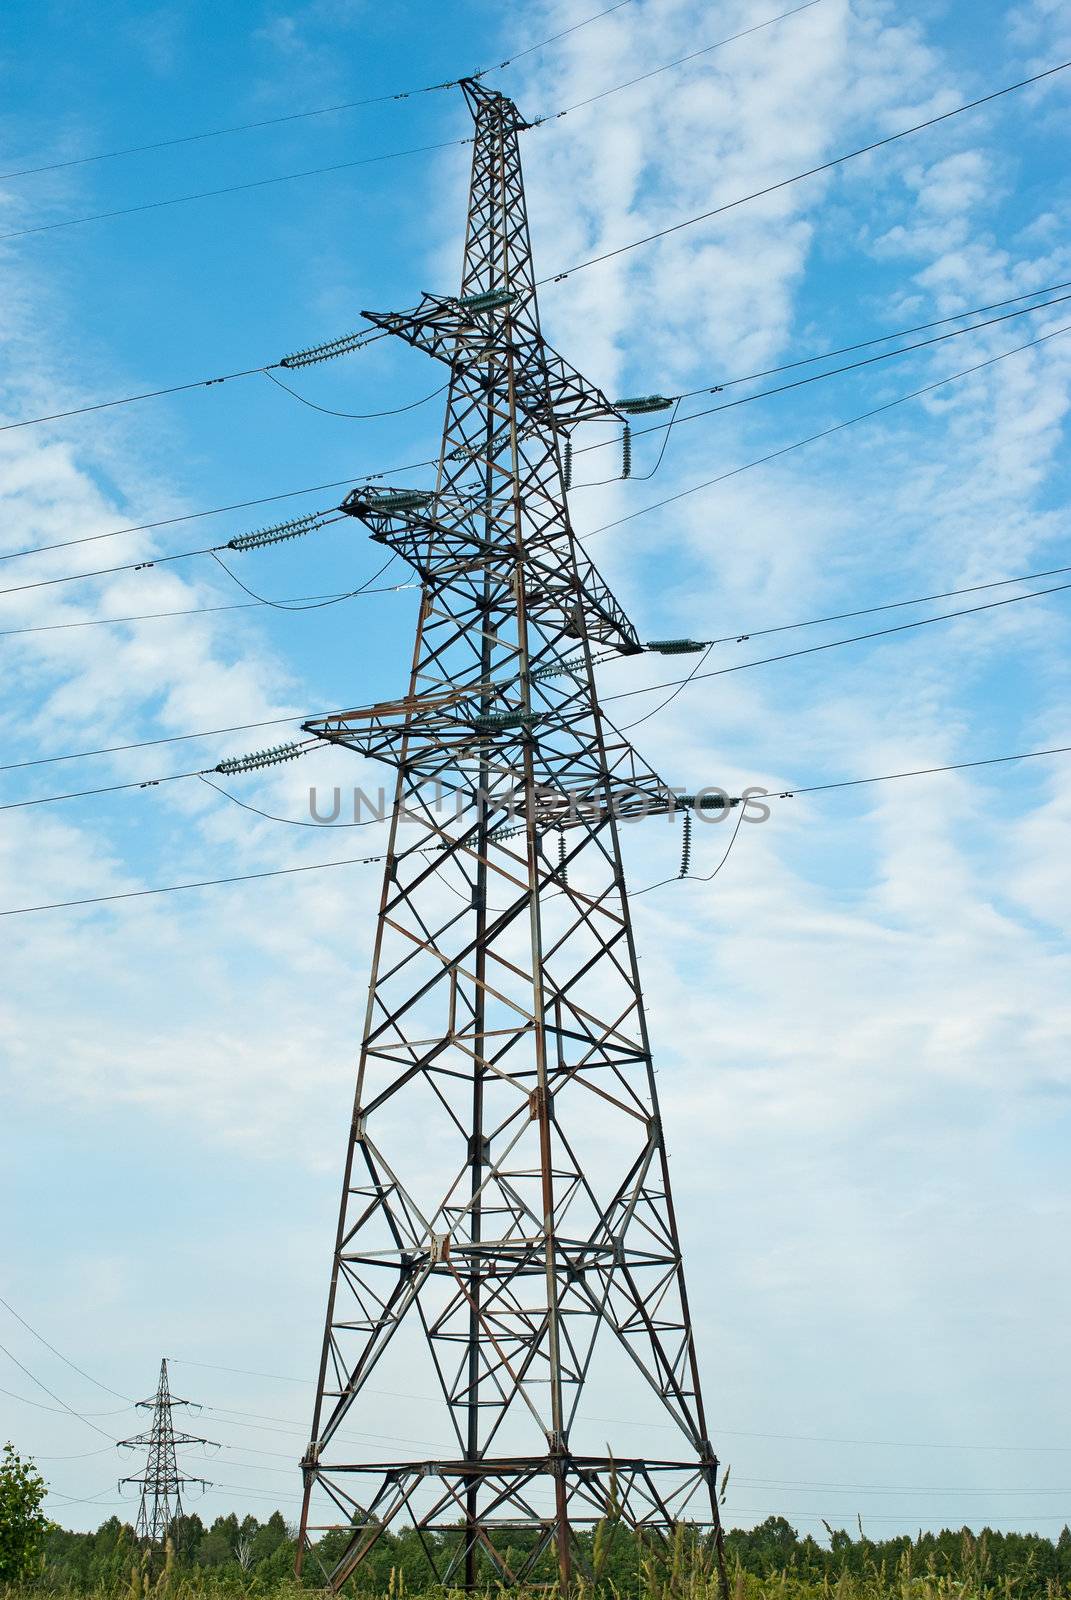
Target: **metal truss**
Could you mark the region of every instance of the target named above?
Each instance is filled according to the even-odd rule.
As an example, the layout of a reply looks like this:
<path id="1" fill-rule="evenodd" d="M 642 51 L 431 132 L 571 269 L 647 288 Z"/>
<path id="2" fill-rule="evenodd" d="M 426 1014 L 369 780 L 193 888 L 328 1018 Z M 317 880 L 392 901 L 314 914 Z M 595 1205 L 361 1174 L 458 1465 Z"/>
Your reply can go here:
<path id="1" fill-rule="evenodd" d="M 192 1403 L 170 1395 L 166 1358 L 162 1363 L 155 1397 L 137 1402 L 140 1407 L 152 1410 L 152 1422 L 148 1431 L 117 1443 L 124 1448 L 146 1447 L 148 1452 L 143 1474 L 120 1479 L 120 1489 L 126 1483 L 140 1486 L 141 1494 L 136 1530 L 138 1537 L 156 1548 L 163 1545 L 175 1520 L 183 1515 L 181 1492 L 184 1486 L 194 1484 L 206 1488 L 211 1487 L 207 1481 L 180 1473 L 175 1446 L 191 1444 L 207 1445 L 213 1441 L 175 1431 L 172 1418 L 172 1408 Z"/>
<path id="2" fill-rule="evenodd" d="M 615 416 L 614 406 L 545 345 L 540 329 L 517 134 L 526 125 L 510 100 L 470 80 L 462 85 L 476 124 L 462 284 L 456 297 L 425 295 L 415 311 L 365 316 L 450 366 L 449 396 L 436 481 L 424 489 L 361 487 L 343 507 L 420 574 L 423 593 L 406 696 L 308 722 L 306 730 L 398 769 L 310 1443 L 303 1462 L 302 1553 L 334 1529 L 327 1581 L 340 1588 L 388 1528 L 415 1525 L 438 1582 L 472 1587 L 490 1575 L 519 1582 L 554 1564 L 563 1589 L 586 1558 L 588 1530 L 605 1518 L 657 1544 L 684 1520 L 708 1530 L 722 1562 L 715 1459 L 705 1420 L 620 849 L 622 819 L 678 809 L 680 803 L 599 708 L 593 660 L 641 649 L 634 627 L 579 547 L 569 519 L 562 469 L 563 442 L 581 420 Z M 680 1438 L 680 1456 L 669 1460 L 572 1453 L 581 1396 L 607 1340 Z M 406 1338 L 418 1351 L 409 1381 L 431 1386 L 456 1450 L 431 1460 L 377 1461 L 342 1431 Z"/>

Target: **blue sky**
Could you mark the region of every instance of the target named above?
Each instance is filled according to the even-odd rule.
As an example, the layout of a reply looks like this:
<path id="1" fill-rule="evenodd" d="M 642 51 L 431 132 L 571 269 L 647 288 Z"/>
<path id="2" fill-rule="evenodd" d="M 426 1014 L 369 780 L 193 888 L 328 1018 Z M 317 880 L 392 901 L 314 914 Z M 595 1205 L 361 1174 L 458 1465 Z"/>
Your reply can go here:
<path id="1" fill-rule="evenodd" d="M 1064 758 L 786 801 L 742 837 L 714 883 L 671 885 L 635 905 L 714 1438 L 732 1467 L 731 1522 L 782 1512 L 805 1530 L 862 1516 L 873 1532 L 969 1522 L 1057 1531 L 1066 1512 L 1066 1318 L 1069 809 Z M 161 1354 L 176 1358 L 175 1387 L 207 1403 L 197 1428 L 225 1444 L 203 1511 L 292 1509 L 317 1347 L 378 875 L 355 869 L 7 921 L 0 1025 L 7 1117 L 3 1293 L 59 1350 L 125 1397 L 150 1392 Z M 541 306 L 548 339 L 608 391 L 677 393 L 1070 279 L 1067 77 L 1062 77 L 546 288 Z M 592 538 L 591 550 L 646 637 L 736 633 L 1068 564 L 1068 336 Z M 0 242 L 3 409 L 11 420 L 257 364 L 360 326 L 360 309 L 400 307 L 457 282 L 468 151 L 455 147 Z M 1071 57 L 1067 15 L 1052 1 L 927 7 L 825 0 L 805 12 L 524 136 L 536 264 L 545 276 Z M 3 171 L 423 85 L 487 65 L 591 15 L 595 2 L 392 7 L 316 0 L 303 6 L 11 5 L 1 57 Z M 792 787 L 1068 743 L 1068 598 L 1060 594 L 924 630 L 704 682 L 636 731 L 637 744 L 673 782 Z M 153 738 L 397 693 L 415 604 L 404 591 L 299 614 L 260 609 L 0 638 L 4 762 Z M 361 475 L 435 453 L 438 404 L 367 422 L 323 415 L 256 378 L 1 436 L 7 551 Z M 6 814 L 0 839 L 0 908 L 367 853 L 376 830 L 333 839 L 254 817 L 194 781 Z M 0 182 L 0 232 L 467 137 L 462 97 L 439 93 Z M 1068 322 L 1062 307 L 678 428 L 656 478 L 576 490 L 571 511 L 582 534 Z M 777 13 L 755 1 L 636 0 L 491 77 L 531 115 L 557 110 Z M 7 1362 L 0 1432 L 42 1460 L 61 1520 L 95 1526 L 115 1502 L 112 1448 Z M 2 630 L 243 600 L 209 557 L 1 597 Z M 213 544 L 331 500 L 324 494 L 3 563 L 4 586 Z M 244 582 L 276 598 L 353 588 L 379 565 L 355 524 L 234 561 Z M 293 379 L 317 405 L 358 413 L 402 406 L 437 387 L 439 371 L 388 342 Z M 9 800 L 184 771 L 274 740 L 272 731 L 5 773 Z M 326 756 L 229 786 L 268 812 L 300 820 L 310 783 L 379 782 L 371 767 Z M 0 1311 L 0 1343 L 85 1416 L 119 1407 Z M 676 870 L 680 840 L 654 822 L 629 832 L 630 878 L 639 886 Z M 369 1405 L 368 1433 L 421 1438 L 421 1402 L 381 1395 Z M 711 668 L 862 630 L 839 624 L 717 650 Z M 603 668 L 606 694 L 676 675 L 643 659 Z M 577 484 L 616 472 L 614 443 L 578 461 Z M 697 828 L 694 871 L 716 866 L 723 836 Z M 117 1436 L 138 1426 L 123 1412 L 94 1419 Z M 624 1414 L 613 1393 L 594 1395 L 592 1416 Z M 620 701 L 630 719 L 661 701 Z M 636 479 L 655 461 L 638 440 Z"/>

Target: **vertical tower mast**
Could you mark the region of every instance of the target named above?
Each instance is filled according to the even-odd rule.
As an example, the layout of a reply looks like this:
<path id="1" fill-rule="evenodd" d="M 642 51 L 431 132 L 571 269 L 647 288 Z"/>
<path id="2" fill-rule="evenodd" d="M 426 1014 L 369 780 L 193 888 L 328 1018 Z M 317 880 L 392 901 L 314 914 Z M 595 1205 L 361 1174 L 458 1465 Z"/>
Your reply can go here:
<path id="1" fill-rule="evenodd" d="M 347 1531 L 327 1578 L 337 1589 L 391 1525 L 414 1523 L 438 1580 L 474 1586 L 481 1570 L 512 1582 L 537 1573 L 552 1547 L 564 1587 L 590 1527 L 608 1515 L 656 1539 L 686 1518 L 713 1528 L 720 1557 L 715 1455 L 707 1436 L 620 851 L 621 819 L 679 809 L 681 804 L 601 713 L 594 676 L 595 656 L 640 651 L 633 627 L 578 545 L 569 520 L 561 453 L 576 424 L 618 416 L 612 404 L 545 343 L 540 328 L 517 133 L 526 126 L 512 101 L 469 80 L 462 85 L 476 124 L 461 293 L 425 296 L 412 312 L 363 313 L 369 321 L 449 365 L 451 381 L 435 489 L 360 487 L 343 507 L 419 573 L 423 591 L 407 696 L 311 722 L 306 730 L 396 766 L 398 772 L 348 1147 L 301 1521 L 301 1551 L 330 1529 Z M 685 1445 L 685 1459 L 653 1460 L 582 1447 L 581 1398 L 599 1339 L 600 1370 L 613 1349 Z M 432 1460 L 380 1461 L 342 1431 L 367 1386 L 378 1387 L 392 1368 L 450 1443 Z"/>
<path id="2" fill-rule="evenodd" d="M 211 1441 L 174 1430 L 172 1408 L 191 1404 L 188 1400 L 173 1398 L 170 1393 L 166 1358 L 162 1362 L 155 1397 L 138 1402 L 139 1407 L 152 1410 L 152 1425 L 148 1431 L 118 1443 L 125 1448 L 148 1447 L 144 1474 L 123 1478 L 120 1484 L 135 1484 L 142 1488 L 136 1532 L 153 1547 L 162 1547 L 175 1520 L 183 1515 L 181 1492 L 184 1485 L 193 1484 L 210 1487 L 206 1480 L 188 1476 L 180 1472 L 176 1452 L 176 1445 L 207 1444 Z"/>

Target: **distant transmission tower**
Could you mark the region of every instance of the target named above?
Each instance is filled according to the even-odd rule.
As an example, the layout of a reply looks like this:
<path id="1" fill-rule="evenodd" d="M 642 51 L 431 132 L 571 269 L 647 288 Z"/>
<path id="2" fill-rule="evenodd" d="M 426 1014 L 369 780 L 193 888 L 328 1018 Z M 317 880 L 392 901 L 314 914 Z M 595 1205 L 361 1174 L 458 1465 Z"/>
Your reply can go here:
<path id="1" fill-rule="evenodd" d="M 148 1447 L 144 1474 L 120 1479 L 120 1488 L 125 1484 L 136 1484 L 142 1489 L 136 1531 L 139 1538 L 156 1548 L 163 1545 L 175 1520 L 183 1515 L 181 1491 L 184 1486 L 194 1483 L 209 1488 L 208 1481 L 180 1474 L 176 1454 L 176 1445 L 213 1443 L 209 1440 L 174 1431 L 172 1409 L 177 1406 L 188 1406 L 189 1401 L 172 1397 L 169 1389 L 167 1361 L 163 1359 L 155 1397 L 137 1402 L 140 1407 L 152 1410 L 152 1423 L 148 1431 L 118 1443 L 125 1448 Z"/>
<path id="2" fill-rule="evenodd" d="M 613 404 L 542 339 L 517 134 L 527 126 L 510 99 L 465 80 L 476 135 L 460 293 L 424 296 L 414 311 L 363 315 L 449 367 L 449 395 L 435 487 L 358 487 L 343 507 L 419 573 L 423 594 L 406 697 L 308 722 L 306 731 L 395 766 L 398 774 L 375 941 L 304 1490 L 298 1559 L 329 1530 L 344 1530 L 326 1578 L 339 1589 L 388 1528 L 414 1524 L 439 1582 L 467 1586 L 545 1576 L 549 1562 L 564 1591 L 588 1555 L 591 1529 L 604 1519 L 658 1548 L 682 1522 L 703 1528 L 725 1586 L 714 1454 L 705 1419 L 619 843 L 620 819 L 692 806 L 668 789 L 600 710 L 593 664 L 643 649 L 632 625 L 579 546 L 568 516 L 565 467 L 574 426 L 665 405 L 655 397 Z M 345 1433 L 368 1388 L 420 1399 L 420 1435 L 443 1439 L 430 1456 L 395 1459 Z M 585 1416 L 585 1404 L 677 1433 L 676 1453 L 610 1452 L 602 1419 Z"/>

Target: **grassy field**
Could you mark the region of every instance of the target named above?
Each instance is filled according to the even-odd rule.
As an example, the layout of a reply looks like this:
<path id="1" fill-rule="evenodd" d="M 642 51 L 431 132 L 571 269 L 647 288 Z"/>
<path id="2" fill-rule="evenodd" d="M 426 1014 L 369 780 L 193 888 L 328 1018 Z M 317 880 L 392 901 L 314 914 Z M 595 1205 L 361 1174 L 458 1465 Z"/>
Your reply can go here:
<path id="1" fill-rule="evenodd" d="M 725 1537 L 730 1600 L 974 1600 L 1071 1600 L 1071 1532 L 1066 1527 L 1055 1542 L 1039 1535 L 960 1529 L 876 1542 L 831 1529 L 828 1543 L 801 1536 L 783 1518 L 771 1518 L 755 1530 L 733 1530 Z M 305 1600 L 318 1589 L 314 1562 L 302 1585 L 292 1578 L 294 1546 L 278 1513 L 269 1525 L 221 1517 L 210 1529 L 185 1527 L 186 1545 L 151 1560 L 135 1545 L 130 1527 L 112 1519 L 94 1534 L 75 1534 L 53 1528 L 38 1574 L 19 1587 L 0 1587 L 0 1600 L 85 1600 L 86 1595 L 108 1600 Z M 605 1527 L 596 1531 L 584 1556 L 597 1577 L 578 1578 L 573 1590 L 576 1600 L 720 1600 L 712 1552 L 679 1541 L 660 1557 Z M 462 1600 L 462 1591 L 438 1588 L 404 1532 L 383 1541 L 379 1563 L 362 1568 L 345 1593 L 376 1600 Z M 489 1577 L 484 1592 L 494 1599 L 556 1596 L 553 1582 L 513 1591 Z"/>

